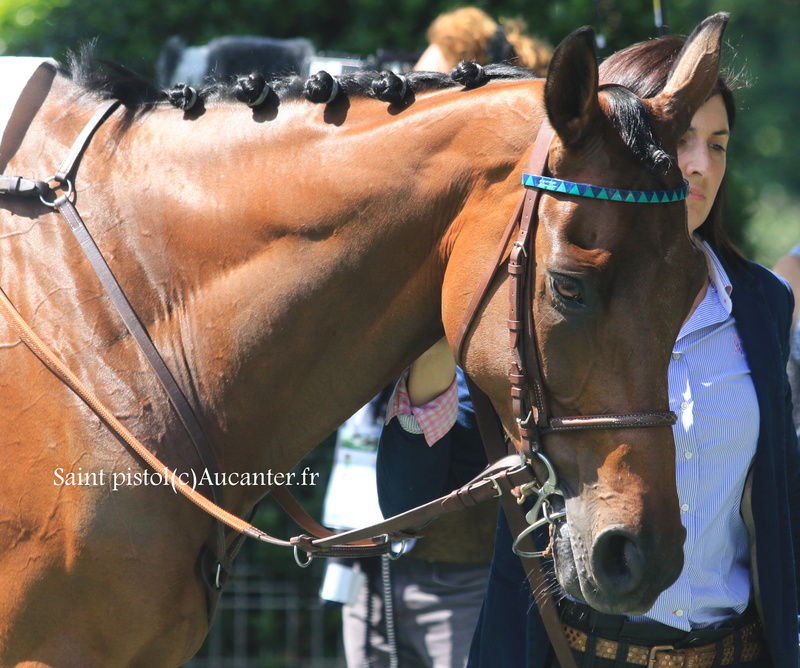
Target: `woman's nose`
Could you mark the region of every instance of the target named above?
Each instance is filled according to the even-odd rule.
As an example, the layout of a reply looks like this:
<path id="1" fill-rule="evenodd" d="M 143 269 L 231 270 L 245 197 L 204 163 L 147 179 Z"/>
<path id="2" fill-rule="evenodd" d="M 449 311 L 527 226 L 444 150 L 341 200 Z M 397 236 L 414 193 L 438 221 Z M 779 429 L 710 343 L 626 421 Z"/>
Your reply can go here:
<path id="1" fill-rule="evenodd" d="M 709 160 L 708 151 L 701 145 L 693 144 L 695 145 L 686 146 L 679 156 L 679 165 L 684 174 L 698 174 L 702 175 L 706 172 Z"/>

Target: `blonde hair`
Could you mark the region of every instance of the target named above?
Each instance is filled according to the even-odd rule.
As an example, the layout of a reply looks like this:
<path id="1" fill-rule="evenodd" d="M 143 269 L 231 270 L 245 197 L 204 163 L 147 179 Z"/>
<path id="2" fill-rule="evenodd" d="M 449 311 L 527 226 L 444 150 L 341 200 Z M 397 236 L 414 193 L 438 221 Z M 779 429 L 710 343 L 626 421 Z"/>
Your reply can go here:
<path id="1" fill-rule="evenodd" d="M 508 43 L 507 55 L 500 60 L 507 60 L 511 64 L 531 68 L 537 75 L 544 76 L 552 54 L 552 49 L 547 43 L 526 35 L 527 25 L 522 19 L 506 20 L 500 19 L 501 27 L 481 10 L 475 7 L 465 7 L 438 16 L 428 29 L 427 36 L 429 43 L 437 46 L 453 68 L 461 60 L 473 60 L 481 64 L 496 62 L 497 55 L 491 47 L 499 41 Z"/>

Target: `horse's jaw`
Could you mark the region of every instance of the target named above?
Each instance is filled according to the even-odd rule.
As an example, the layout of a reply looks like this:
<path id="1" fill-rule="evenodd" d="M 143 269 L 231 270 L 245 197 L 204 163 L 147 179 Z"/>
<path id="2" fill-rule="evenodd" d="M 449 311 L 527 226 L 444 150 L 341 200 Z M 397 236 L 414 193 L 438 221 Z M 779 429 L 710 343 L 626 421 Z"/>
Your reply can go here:
<path id="1" fill-rule="evenodd" d="M 681 549 L 660 555 L 661 559 L 652 556 L 654 551 L 642 546 L 641 538 L 624 526 L 607 526 L 595 536 L 591 544 L 578 538 L 585 533 L 571 530 L 570 521 L 561 521 L 553 525 L 551 545 L 557 581 L 568 595 L 603 613 L 639 615 L 650 610 L 661 593 L 675 582 L 683 567 L 683 543 L 685 531 L 671 543 Z"/>

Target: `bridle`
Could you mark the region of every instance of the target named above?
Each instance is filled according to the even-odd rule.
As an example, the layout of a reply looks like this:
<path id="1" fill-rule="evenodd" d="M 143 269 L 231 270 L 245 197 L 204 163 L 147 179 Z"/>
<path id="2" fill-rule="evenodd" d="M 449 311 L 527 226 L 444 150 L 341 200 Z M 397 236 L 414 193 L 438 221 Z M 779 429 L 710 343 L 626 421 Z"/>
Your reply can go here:
<path id="1" fill-rule="evenodd" d="M 549 411 L 539 356 L 532 306 L 535 258 L 533 241 L 538 223 L 538 205 L 543 191 L 618 202 L 655 203 L 682 201 L 688 194 L 688 182 L 678 189 L 667 191 L 631 191 L 570 182 L 546 176 L 548 152 L 555 132 L 545 117 L 535 140 L 527 170 L 522 179 L 524 190 L 497 247 L 492 260 L 472 296 L 452 343 L 455 359 L 463 370 L 465 341 L 491 285 L 503 265 L 507 262 L 510 306 L 508 324 L 513 358 L 509 374 L 512 408 L 520 439 L 519 458 L 537 470 L 534 480 L 518 487 L 516 504 L 508 495 L 501 495 L 500 500 L 514 540 L 512 550 L 526 561 L 523 565 L 545 629 L 561 666 L 573 668 L 576 664 L 565 638 L 558 610 L 550 592 L 550 584 L 538 560 L 526 558 L 544 556 L 546 551 L 537 549 L 532 535 L 537 528 L 566 519 L 562 494 L 559 489 L 557 472 L 541 448 L 544 436 L 551 433 L 592 429 L 616 429 L 672 426 L 678 419 L 673 411 L 656 411 L 607 415 L 553 416 Z M 496 461 L 508 454 L 508 446 L 495 418 L 494 410 L 487 396 L 465 372 L 477 421 L 489 462 Z M 532 506 L 524 515 L 521 505 L 529 497 L 535 497 Z M 515 230 L 519 230 L 509 253 L 508 248 Z"/>
<path id="2" fill-rule="evenodd" d="M 554 511 L 551 496 L 561 496 L 556 471 L 541 449 L 544 436 L 555 432 L 672 426 L 678 419 L 673 411 L 569 416 L 553 416 L 549 409 L 542 375 L 532 308 L 535 258 L 533 241 L 538 223 L 538 205 L 543 191 L 623 203 L 662 203 L 683 201 L 688 194 L 688 182 L 678 189 L 655 191 L 625 190 L 572 182 L 546 176 L 548 152 L 555 132 L 545 118 L 536 138 L 527 170 L 521 179 L 525 189 L 511 218 L 493 259 L 473 295 L 454 338 L 453 349 L 457 362 L 463 366 L 463 352 L 465 341 L 488 290 L 503 263 L 513 231 L 519 229 L 508 256 L 510 308 L 508 323 L 513 360 L 509 373 L 513 414 L 518 428 L 521 444 L 520 453 L 524 460 L 538 462 L 548 475 L 543 483 L 533 482 L 520 488 L 520 503 L 528 496 L 537 497 L 533 507 L 526 515 L 527 527 L 519 533 L 513 550 L 522 557 L 541 556 L 544 552 L 525 550 L 520 547 L 522 540 L 540 526 L 565 518 L 565 510 Z M 506 453 L 495 435 L 498 429 L 484 430 L 493 421 L 478 417 L 490 462 Z M 490 409 L 489 402 L 482 397 L 475 406 L 475 411 Z M 471 380 L 470 391 L 473 400 L 483 392 Z M 540 510 L 544 516 L 537 520 Z"/>

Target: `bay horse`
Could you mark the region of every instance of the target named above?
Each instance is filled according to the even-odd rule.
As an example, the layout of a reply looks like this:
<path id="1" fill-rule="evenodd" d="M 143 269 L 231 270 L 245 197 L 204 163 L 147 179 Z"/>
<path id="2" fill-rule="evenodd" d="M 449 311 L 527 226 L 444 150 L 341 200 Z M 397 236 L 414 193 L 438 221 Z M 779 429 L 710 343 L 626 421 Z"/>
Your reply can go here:
<path id="1" fill-rule="evenodd" d="M 683 184 L 674 156 L 678 139 L 717 78 L 722 18 L 706 19 L 689 39 L 662 96 L 642 102 L 615 86 L 599 86 L 591 30 L 576 31 L 559 45 L 546 79 L 534 79 L 513 68 L 487 66 L 461 87 L 449 76 L 424 73 L 380 79 L 401 92 L 387 107 L 385 86 L 364 86 L 366 74 L 312 81 L 306 94 L 322 101 L 316 105 L 299 95 L 295 80 L 278 82 L 252 107 L 237 101 L 248 88 L 201 90 L 197 103 L 181 112 L 134 77 L 98 78 L 81 62 L 59 72 L 13 155 L 2 155 L 0 173 L 36 178 L 53 172 L 103 98 L 118 97 L 124 104 L 96 132 L 78 164 L 72 195 L 100 249 L 199 418 L 222 473 L 285 472 L 445 332 L 451 341 L 521 191 L 520 179 L 538 129 L 547 117 L 556 133 L 547 155 L 549 176 L 619 189 L 676 190 Z M 145 465 L 0 321 L 0 579 L 0 666 L 178 666 L 196 652 L 207 633 L 207 589 L 200 562 L 205 549 L 214 550 L 214 521 L 165 485 L 143 484 Z M 667 364 L 673 341 L 701 283 L 704 261 L 688 239 L 683 202 L 629 203 L 548 192 L 539 205 L 532 304 L 546 393 L 554 416 L 667 410 Z M 566 591 L 602 611 L 644 611 L 681 570 L 683 533 L 678 510 L 671 429 L 661 427 L 551 434 L 543 447 L 559 471 L 568 519 L 556 536 L 556 575 Z M 58 214 L 38 199 L 0 196 L 0 286 L 21 315 L 128 429 L 169 465 L 183 471 L 202 467 L 184 430 L 67 226 Z M 498 273 L 466 339 L 462 366 L 489 396 L 512 441 L 520 445 L 509 396 L 508 278 Z M 269 491 L 265 486 L 228 485 L 224 491 L 225 509 L 242 517 Z"/>

